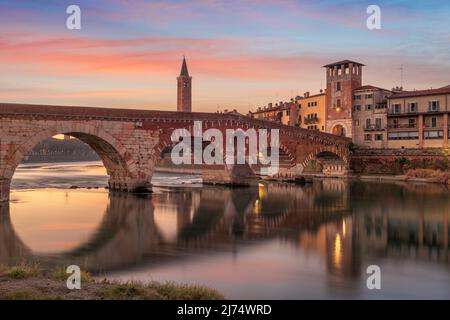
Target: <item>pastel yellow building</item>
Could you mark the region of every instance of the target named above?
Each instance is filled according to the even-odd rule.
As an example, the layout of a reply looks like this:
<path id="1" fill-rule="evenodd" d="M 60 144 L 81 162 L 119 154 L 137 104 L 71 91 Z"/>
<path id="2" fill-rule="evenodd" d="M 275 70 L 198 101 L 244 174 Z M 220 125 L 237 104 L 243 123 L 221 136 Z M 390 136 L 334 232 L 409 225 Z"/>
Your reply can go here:
<path id="1" fill-rule="evenodd" d="M 306 92 L 303 97 L 297 97 L 297 102 L 300 106 L 299 110 L 298 121 L 300 127 L 303 128 L 313 130 L 325 131 L 326 129 L 327 110 L 326 103 L 326 94 L 322 92 L 318 94 L 312 95 L 308 92 Z"/>

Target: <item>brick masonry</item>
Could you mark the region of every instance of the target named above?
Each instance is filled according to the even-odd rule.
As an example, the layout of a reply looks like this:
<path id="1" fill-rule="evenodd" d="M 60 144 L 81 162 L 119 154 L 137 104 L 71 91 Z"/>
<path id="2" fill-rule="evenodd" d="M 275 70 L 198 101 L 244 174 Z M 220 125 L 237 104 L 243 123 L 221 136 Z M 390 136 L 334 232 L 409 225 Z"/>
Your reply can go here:
<path id="1" fill-rule="evenodd" d="M 66 134 L 76 137 L 91 146 L 102 159 L 109 175 L 110 189 L 130 192 L 150 189 L 155 164 L 160 158 L 162 149 L 171 144 L 171 135 L 174 130 L 181 128 L 192 129 L 194 120 L 203 121 L 203 130 L 210 128 L 218 129 L 225 135 L 226 129 L 280 129 L 280 147 L 289 155 L 292 166 L 296 165 L 295 175 L 299 173 L 298 167 L 303 168 L 320 152 L 327 151 L 337 154 L 344 162 L 348 164 L 350 140 L 346 138 L 251 118 L 235 114 L 189 113 L 120 109 L 9 104 L 0 104 L 0 199 L 5 202 L 9 197 L 9 184 L 17 167 L 28 152 L 39 142 L 57 134 Z M 247 169 L 228 169 L 219 174 L 221 180 L 236 183 L 241 179 L 251 177 Z M 206 169 L 204 179 L 214 180 L 218 173 L 211 173 L 210 178 Z"/>
<path id="2" fill-rule="evenodd" d="M 411 169 L 429 169 L 445 171 L 450 170 L 450 158 L 445 149 L 432 148 L 434 149 L 358 149 L 353 152 L 350 163 L 350 167 L 355 174 L 405 174 Z"/>

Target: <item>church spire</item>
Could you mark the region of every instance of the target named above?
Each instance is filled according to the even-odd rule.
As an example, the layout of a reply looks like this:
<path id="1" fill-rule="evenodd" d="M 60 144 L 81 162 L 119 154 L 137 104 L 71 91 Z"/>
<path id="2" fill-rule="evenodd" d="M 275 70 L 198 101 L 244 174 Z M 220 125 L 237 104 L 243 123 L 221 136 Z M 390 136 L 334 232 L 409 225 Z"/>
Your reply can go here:
<path id="1" fill-rule="evenodd" d="M 189 77 L 189 76 L 186 60 L 184 56 L 183 57 L 183 61 L 181 70 L 180 75 L 180 76 L 184 76 Z"/>
<path id="2" fill-rule="evenodd" d="M 183 55 L 183 61 L 181 69 L 180 75 L 177 79 L 178 84 L 177 85 L 178 89 L 177 96 L 177 111 L 182 112 L 192 112 L 192 77 L 189 76 L 189 74 L 185 57 Z"/>

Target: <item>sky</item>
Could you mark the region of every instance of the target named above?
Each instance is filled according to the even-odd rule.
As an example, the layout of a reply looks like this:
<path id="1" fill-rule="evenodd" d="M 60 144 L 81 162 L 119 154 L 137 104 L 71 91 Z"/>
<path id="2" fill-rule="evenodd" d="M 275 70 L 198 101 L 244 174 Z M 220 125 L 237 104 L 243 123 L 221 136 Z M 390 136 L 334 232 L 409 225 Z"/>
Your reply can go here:
<path id="1" fill-rule="evenodd" d="M 154 0 L 86 0 L 10 1 L 0 0 L 0 102 L 8 102 L 128 108 L 160 110 L 176 110 L 176 78 L 179 74 L 183 55 L 187 58 L 189 71 L 193 79 L 193 111 L 212 112 L 235 109 L 244 113 L 271 102 L 284 101 L 308 91 L 316 93 L 325 86 L 325 64 L 345 59 L 354 60 L 365 64 L 363 72 L 363 84 L 369 84 L 389 89 L 400 84 L 400 66 L 403 66 L 403 85 L 406 90 L 435 88 L 450 85 L 450 1 L 422 0 L 414 1 L 392 0 L 378 1 L 330 0 L 200 0 L 196 1 Z M 81 8 L 81 30 L 69 30 L 66 26 L 66 8 L 74 3 Z M 367 6 L 377 4 L 381 10 L 381 30 L 369 30 L 366 26 Z"/>

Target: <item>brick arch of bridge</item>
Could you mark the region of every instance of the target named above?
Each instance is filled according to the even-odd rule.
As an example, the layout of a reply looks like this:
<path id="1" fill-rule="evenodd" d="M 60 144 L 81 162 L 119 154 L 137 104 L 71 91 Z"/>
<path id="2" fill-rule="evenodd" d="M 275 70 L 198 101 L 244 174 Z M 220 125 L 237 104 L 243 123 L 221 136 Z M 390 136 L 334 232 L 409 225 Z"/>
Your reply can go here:
<path id="1" fill-rule="evenodd" d="M 319 147 L 315 149 L 307 155 L 301 164 L 302 164 L 303 168 L 306 168 L 312 160 L 316 160 L 320 154 L 321 153 L 328 152 L 333 154 L 337 156 L 341 160 L 343 161 L 346 166 L 348 166 L 348 151 L 347 149 L 343 149 L 335 145 L 325 145 Z"/>
<path id="2" fill-rule="evenodd" d="M 24 138 L 12 152 L 7 161 L 6 165 L 0 172 L 0 176 L 5 179 L 11 180 L 17 167 L 25 157 L 39 142 L 59 134 L 65 134 L 77 138 L 90 146 L 99 156 L 102 160 L 109 176 L 109 182 L 110 188 L 114 189 L 131 191 L 131 182 L 137 177 L 136 166 L 129 151 L 113 136 L 101 128 L 92 125 L 75 123 L 62 122 L 37 132 L 33 136 Z"/>

